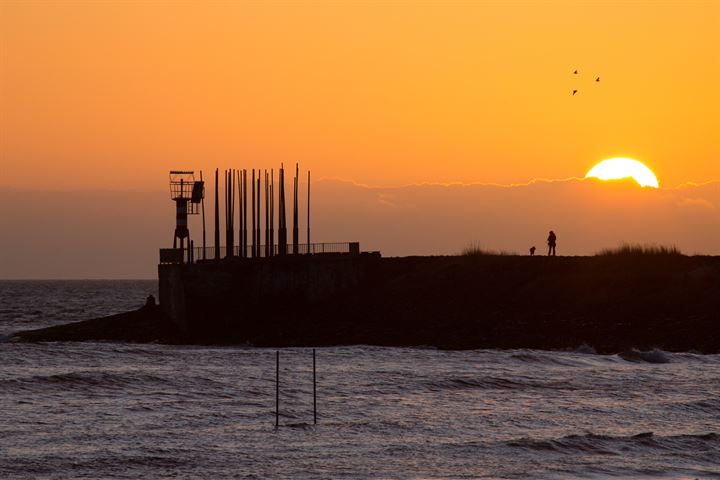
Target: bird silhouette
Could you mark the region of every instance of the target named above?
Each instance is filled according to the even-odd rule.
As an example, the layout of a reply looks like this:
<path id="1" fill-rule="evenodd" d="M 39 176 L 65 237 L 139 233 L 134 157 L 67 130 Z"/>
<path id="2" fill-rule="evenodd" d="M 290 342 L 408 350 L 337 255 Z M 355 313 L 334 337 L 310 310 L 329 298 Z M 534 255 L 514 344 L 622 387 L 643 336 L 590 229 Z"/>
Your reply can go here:
<path id="1" fill-rule="evenodd" d="M 573 90 L 572 95 L 574 96 L 578 91 L 579 90 Z"/>
<path id="2" fill-rule="evenodd" d="M 578 70 L 574 70 L 573 74 L 574 72 L 574 74 L 578 74 Z"/>
<path id="3" fill-rule="evenodd" d="M 600 77 L 598 77 L 594 80 L 597 82 L 601 81 L 600 80 Z"/>

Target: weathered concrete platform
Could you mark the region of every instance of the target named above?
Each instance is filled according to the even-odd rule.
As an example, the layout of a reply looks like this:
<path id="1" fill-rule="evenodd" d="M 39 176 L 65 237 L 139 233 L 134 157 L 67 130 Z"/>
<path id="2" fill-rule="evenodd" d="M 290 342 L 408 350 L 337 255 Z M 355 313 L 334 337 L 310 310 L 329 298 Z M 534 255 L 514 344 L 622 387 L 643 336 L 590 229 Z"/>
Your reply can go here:
<path id="1" fill-rule="evenodd" d="M 620 352 L 631 348 L 720 353 L 720 257 L 661 255 L 574 257 L 477 256 L 380 258 L 372 255 L 340 256 L 293 256 L 251 260 L 234 260 L 159 267 L 160 309 L 20 334 L 22 340 L 70 340 L 159 341 L 210 344 L 250 344 L 258 346 L 311 346 L 365 344 L 403 346 L 423 345 L 457 349 L 484 348 L 519 348 L 562 349 L 587 344 L 602 352 Z"/>

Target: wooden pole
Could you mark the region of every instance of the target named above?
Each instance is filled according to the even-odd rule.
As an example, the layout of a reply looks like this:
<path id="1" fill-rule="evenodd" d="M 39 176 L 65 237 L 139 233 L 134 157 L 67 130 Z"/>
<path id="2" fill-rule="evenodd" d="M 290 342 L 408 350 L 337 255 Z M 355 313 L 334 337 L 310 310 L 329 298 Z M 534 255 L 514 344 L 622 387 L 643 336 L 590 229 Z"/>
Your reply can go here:
<path id="1" fill-rule="evenodd" d="M 203 217 L 203 250 L 202 259 L 205 260 L 205 183 L 203 183 L 203 195 L 201 199 L 200 200 L 200 207 L 202 211 Z M 203 181 L 202 176 L 202 170 L 200 170 L 200 179 L 201 183 Z"/>
<path id="2" fill-rule="evenodd" d="M 271 169 L 270 199 L 270 234 L 271 256 L 275 255 L 274 246 L 274 185 L 274 169 Z"/>
<path id="3" fill-rule="evenodd" d="M 234 256 L 234 217 L 235 183 L 235 169 L 231 169 L 229 176 L 229 187 L 230 192 L 229 203 L 229 240 L 229 249 L 230 251 L 229 256 L 232 257 Z"/>
<path id="4" fill-rule="evenodd" d="M 203 195 L 201 199 L 200 200 L 200 209 L 202 210 L 203 220 L 203 250 L 202 259 L 205 260 L 205 183 L 203 182 Z M 200 181 L 202 182 L 203 181 L 202 177 L 202 170 L 200 170 Z"/>
<path id="5" fill-rule="evenodd" d="M 313 404 L 314 424 L 317 424 L 317 404 L 316 381 L 316 349 L 313 349 Z"/>
<path id="6" fill-rule="evenodd" d="M 309 254 L 311 253 L 310 248 L 311 250 L 310 244 L 311 240 L 310 233 L 310 172 L 308 169 L 307 195 L 307 253 Z"/>
<path id="7" fill-rule="evenodd" d="M 247 237 L 248 229 L 247 206 L 247 170 L 243 170 L 243 241 L 244 249 L 241 255 L 246 259 L 248 255 L 247 250 L 248 246 Z"/>
<path id="8" fill-rule="evenodd" d="M 238 170 L 238 182 L 237 186 L 238 190 L 238 257 L 244 257 L 243 252 L 245 245 L 243 241 L 242 234 L 243 225 L 242 210 L 242 197 L 243 193 L 242 182 L 242 170 Z"/>
<path id="9" fill-rule="evenodd" d="M 293 254 L 298 254 L 299 235 L 298 208 L 298 201 L 299 179 L 299 165 L 300 164 L 296 163 L 296 174 L 294 178 L 293 206 Z"/>
<path id="10" fill-rule="evenodd" d="M 270 258 L 270 252 L 269 229 L 270 225 L 269 224 L 270 220 L 269 215 L 269 175 L 266 169 L 264 173 L 265 187 L 265 256 Z"/>
<path id="11" fill-rule="evenodd" d="M 284 168 L 281 163 L 281 168 L 279 172 L 279 212 L 278 210 L 279 218 L 278 238 L 279 250 L 279 255 L 287 255 L 287 235 L 286 222 L 284 178 Z"/>
<path id="12" fill-rule="evenodd" d="M 218 173 L 219 171 L 216 167 L 215 178 L 215 209 L 214 242 L 215 251 L 214 257 L 216 260 L 220 260 L 220 242 L 219 219 L 219 184 Z"/>
<path id="13" fill-rule="evenodd" d="M 262 219 L 261 214 L 261 173 L 258 168 L 257 181 L 257 188 L 256 190 L 257 200 L 256 206 L 257 210 L 257 230 L 256 235 L 257 239 L 256 246 L 256 253 L 259 258 L 261 255 L 260 247 L 261 243 Z"/>
<path id="14" fill-rule="evenodd" d="M 225 214 L 226 218 L 225 222 L 226 232 L 226 251 L 225 256 L 226 258 L 232 256 L 231 236 L 231 232 L 230 227 L 231 227 L 230 206 L 230 187 L 231 189 L 230 171 L 226 170 L 225 173 Z"/>
<path id="15" fill-rule="evenodd" d="M 252 171 L 252 200 L 252 233 L 252 256 L 253 258 L 257 256 L 256 250 L 257 246 L 256 241 L 256 214 L 255 191 L 255 168 Z"/>
<path id="16" fill-rule="evenodd" d="M 279 426 L 279 375 L 280 369 L 279 365 L 280 357 L 279 349 L 276 353 L 276 412 L 275 427 L 278 428 Z"/>

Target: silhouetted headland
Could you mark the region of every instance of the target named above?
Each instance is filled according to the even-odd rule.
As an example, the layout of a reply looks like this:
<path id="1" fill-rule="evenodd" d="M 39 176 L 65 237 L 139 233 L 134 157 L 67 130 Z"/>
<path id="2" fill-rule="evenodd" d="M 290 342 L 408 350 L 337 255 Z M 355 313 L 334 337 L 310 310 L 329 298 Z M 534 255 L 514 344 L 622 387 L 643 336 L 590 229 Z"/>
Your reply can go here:
<path id="1" fill-rule="evenodd" d="M 270 347 L 368 344 L 390 346 L 432 346 L 448 349 L 506 348 L 571 349 L 586 344 L 603 353 L 656 348 L 672 351 L 720 353 L 720 257 L 669 255 L 602 255 L 590 257 L 562 257 L 490 255 L 384 258 L 370 254 L 294 256 L 175 265 L 160 265 L 160 307 L 150 305 L 132 312 L 50 328 L 16 333 L 20 341 L 84 341 L 155 342 L 201 344 L 245 344 Z"/>

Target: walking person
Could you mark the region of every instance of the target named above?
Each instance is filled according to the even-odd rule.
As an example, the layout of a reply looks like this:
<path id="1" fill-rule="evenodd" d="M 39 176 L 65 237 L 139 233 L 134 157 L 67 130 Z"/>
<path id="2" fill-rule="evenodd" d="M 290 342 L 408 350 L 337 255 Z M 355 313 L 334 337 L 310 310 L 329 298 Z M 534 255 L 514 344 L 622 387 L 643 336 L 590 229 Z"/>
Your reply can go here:
<path id="1" fill-rule="evenodd" d="M 548 256 L 555 256 L 556 254 L 556 237 L 555 233 L 551 230 L 548 237 L 547 241 L 549 249 L 548 252 Z"/>

